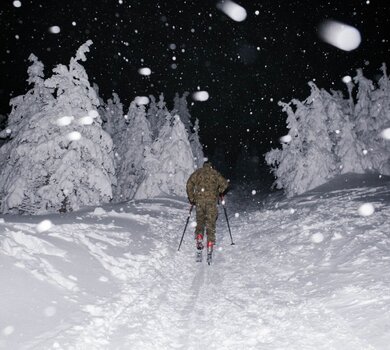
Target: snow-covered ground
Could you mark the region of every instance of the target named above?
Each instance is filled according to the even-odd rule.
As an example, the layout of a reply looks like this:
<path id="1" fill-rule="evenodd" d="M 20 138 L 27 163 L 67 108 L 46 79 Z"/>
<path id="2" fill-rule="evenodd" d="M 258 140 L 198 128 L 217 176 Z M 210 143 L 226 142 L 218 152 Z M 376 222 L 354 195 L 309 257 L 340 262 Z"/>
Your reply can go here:
<path id="1" fill-rule="evenodd" d="M 390 349 L 390 177 L 346 175 L 332 182 L 303 195 L 288 200 L 273 194 L 266 201 L 260 191 L 253 196 L 251 188 L 234 188 L 227 197 L 227 208 L 236 245 L 232 246 L 222 210 L 217 225 L 217 244 L 212 266 L 196 263 L 191 226 L 187 231 L 181 250 L 177 250 L 189 207 L 183 198 L 165 198 L 85 209 L 77 213 L 39 217 L 1 216 L 0 224 L 0 349 L 9 349 L 247 349 L 335 349 L 346 350 Z M 363 203 L 371 203 L 376 210 L 369 216 L 361 216 L 358 211 Z M 47 231 L 37 230 L 37 223 L 48 218 L 54 225 Z"/>

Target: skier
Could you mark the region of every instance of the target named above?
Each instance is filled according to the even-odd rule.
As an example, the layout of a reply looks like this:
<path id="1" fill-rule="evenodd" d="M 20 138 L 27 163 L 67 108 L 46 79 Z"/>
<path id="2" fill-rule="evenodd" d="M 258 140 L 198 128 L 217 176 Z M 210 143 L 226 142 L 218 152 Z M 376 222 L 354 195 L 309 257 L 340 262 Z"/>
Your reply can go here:
<path id="1" fill-rule="evenodd" d="M 197 260 L 201 258 L 201 252 L 203 248 L 203 238 L 204 232 L 206 229 L 207 239 L 207 244 L 208 262 L 210 263 L 214 244 L 216 239 L 215 234 L 215 230 L 218 211 L 217 206 L 218 196 L 223 194 L 228 187 L 229 183 L 219 172 L 214 169 L 209 161 L 206 161 L 203 165 L 203 167 L 196 170 L 189 178 L 187 182 L 186 189 L 188 198 L 191 204 L 196 206 L 196 218 L 197 224 L 195 232 L 195 238 L 198 251 L 198 256 Z"/>

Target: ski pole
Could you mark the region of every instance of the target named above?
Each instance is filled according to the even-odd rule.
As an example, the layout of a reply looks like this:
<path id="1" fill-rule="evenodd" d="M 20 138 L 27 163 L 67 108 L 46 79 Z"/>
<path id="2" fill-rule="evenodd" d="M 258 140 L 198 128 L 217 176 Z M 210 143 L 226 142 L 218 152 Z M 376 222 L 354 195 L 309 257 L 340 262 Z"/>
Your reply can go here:
<path id="1" fill-rule="evenodd" d="M 232 235 L 229 222 L 227 213 L 226 208 L 224 204 L 225 204 L 223 197 L 222 195 L 221 198 L 221 202 L 224 209 L 224 211 L 225 215 L 228 228 L 231 240 L 231 245 L 235 245 L 235 243 L 233 241 Z"/>
<path id="2" fill-rule="evenodd" d="M 178 251 L 179 251 L 183 240 L 186 229 L 188 225 L 192 210 L 194 205 L 192 203 L 190 209 L 190 210 L 187 218 L 185 226 L 183 232 L 180 242 L 178 249 Z"/>

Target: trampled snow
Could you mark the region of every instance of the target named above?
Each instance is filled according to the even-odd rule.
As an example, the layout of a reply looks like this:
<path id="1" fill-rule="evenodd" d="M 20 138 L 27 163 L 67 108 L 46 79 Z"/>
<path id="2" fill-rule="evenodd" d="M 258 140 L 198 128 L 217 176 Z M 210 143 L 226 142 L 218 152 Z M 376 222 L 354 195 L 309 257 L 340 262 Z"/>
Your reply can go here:
<path id="1" fill-rule="evenodd" d="M 388 226 L 390 215 L 390 177 L 345 174 L 329 183 L 296 197 L 286 199 L 278 193 L 267 195 L 258 188 L 254 196 L 251 189 L 233 188 L 225 199 L 235 246 L 231 243 L 222 207 L 217 224 L 217 242 L 212 266 L 196 263 L 192 228 L 188 228 L 180 251 L 176 251 L 190 207 L 183 197 L 170 197 L 85 208 L 78 212 L 59 215 L 35 216 L 0 216 L 0 349 L 224 349 L 260 349 L 265 350 L 288 349 L 330 349 L 351 350 L 388 349 L 390 316 L 390 248 Z M 360 216 L 357 209 L 366 203 L 373 205 L 376 210 L 369 216 Z M 37 232 L 36 226 L 44 220 L 49 220 L 54 225 L 45 232 Z"/>

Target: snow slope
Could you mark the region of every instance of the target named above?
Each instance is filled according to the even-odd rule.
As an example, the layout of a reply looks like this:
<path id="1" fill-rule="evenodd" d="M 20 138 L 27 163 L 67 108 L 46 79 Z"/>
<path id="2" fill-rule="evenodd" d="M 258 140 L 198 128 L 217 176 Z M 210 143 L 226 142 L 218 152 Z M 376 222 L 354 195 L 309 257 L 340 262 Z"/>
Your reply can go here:
<path id="1" fill-rule="evenodd" d="M 390 339 L 390 234 L 389 229 L 390 177 L 347 175 L 310 192 L 288 200 L 276 194 L 264 199 L 263 193 L 252 195 L 253 188 L 233 189 L 227 197 L 227 208 L 236 245 L 232 246 L 222 210 L 217 225 L 217 244 L 212 267 L 194 262 L 193 228 L 188 228 L 180 253 L 177 249 L 189 208 L 183 198 L 163 198 L 88 209 L 73 214 L 32 217 L 0 216 L 0 349 L 249 349 L 337 349 L 348 350 L 389 349 Z M 375 212 L 364 218 L 357 211 L 366 202 L 373 204 Z M 36 225 L 43 219 L 52 220 L 53 228 L 40 233 Z"/>

